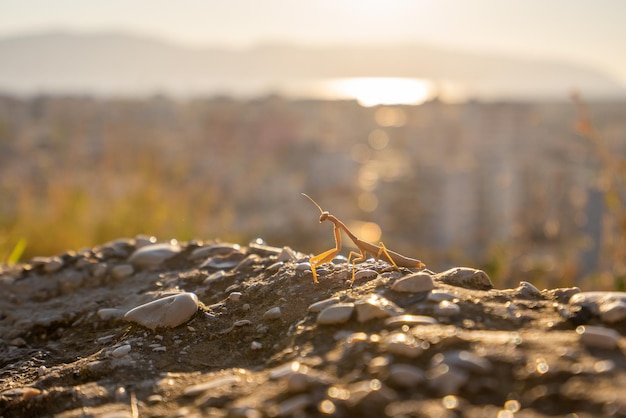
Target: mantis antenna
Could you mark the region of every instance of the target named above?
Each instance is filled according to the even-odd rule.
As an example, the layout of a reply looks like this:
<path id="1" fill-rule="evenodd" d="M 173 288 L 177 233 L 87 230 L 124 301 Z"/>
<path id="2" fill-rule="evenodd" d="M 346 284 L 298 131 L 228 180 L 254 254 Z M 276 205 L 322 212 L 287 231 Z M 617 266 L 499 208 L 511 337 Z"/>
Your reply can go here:
<path id="1" fill-rule="evenodd" d="M 304 193 L 300 193 L 307 198 L 319 209 L 321 214 L 325 213 L 324 212 L 323 210 L 311 197 Z"/>

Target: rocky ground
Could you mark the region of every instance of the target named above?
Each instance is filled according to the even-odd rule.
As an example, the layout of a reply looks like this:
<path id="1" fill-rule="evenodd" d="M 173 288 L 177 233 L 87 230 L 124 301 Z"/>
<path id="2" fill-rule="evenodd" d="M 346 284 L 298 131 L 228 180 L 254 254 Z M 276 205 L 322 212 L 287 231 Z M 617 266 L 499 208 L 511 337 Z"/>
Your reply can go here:
<path id="1" fill-rule="evenodd" d="M 351 270 L 342 258 L 319 268 L 320 284 L 314 284 L 307 255 L 257 242 L 242 246 L 217 242 L 157 243 L 150 237 L 139 237 L 53 257 L 37 258 L 18 266 L 0 268 L 0 417 L 158 417 L 162 416 L 289 417 L 326 416 L 455 417 L 626 416 L 626 292 L 583 292 L 576 288 L 541 290 L 524 281 L 516 289 L 495 289 L 483 271 L 461 267 L 440 273 L 402 269 L 371 260 L 356 266 L 356 281 L 350 286 Z"/>

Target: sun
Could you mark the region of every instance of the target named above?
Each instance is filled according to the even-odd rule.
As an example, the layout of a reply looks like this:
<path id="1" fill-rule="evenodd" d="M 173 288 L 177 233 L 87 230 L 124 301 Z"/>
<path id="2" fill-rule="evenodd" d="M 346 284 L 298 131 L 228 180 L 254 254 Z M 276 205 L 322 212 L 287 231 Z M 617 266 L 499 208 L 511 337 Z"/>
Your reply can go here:
<path id="1" fill-rule="evenodd" d="M 334 80 L 329 83 L 328 90 L 338 97 L 349 98 L 355 98 L 361 105 L 369 107 L 380 105 L 396 105 L 400 104 L 413 105 L 422 104 L 432 96 L 433 87 L 431 81 L 420 79 L 388 77 L 364 77 L 362 78 L 354 78 L 338 79 Z"/>

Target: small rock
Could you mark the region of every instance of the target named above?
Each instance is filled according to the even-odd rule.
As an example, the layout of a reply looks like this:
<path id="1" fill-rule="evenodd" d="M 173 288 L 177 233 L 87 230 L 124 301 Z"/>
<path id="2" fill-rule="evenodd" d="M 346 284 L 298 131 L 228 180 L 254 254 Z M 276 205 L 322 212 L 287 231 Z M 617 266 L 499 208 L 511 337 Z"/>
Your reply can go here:
<path id="1" fill-rule="evenodd" d="M 111 269 L 111 273 L 112 277 L 116 280 L 120 280 L 129 277 L 134 273 L 134 269 L 132 265 L 128 264 L 121 264 L 115 266 Z"/>
<path id="2" fill-rule="evenodd" d="M 254 350 L 258 350 L 262 349 L 263 346 L 262 343 L 261 343 L 257 341 L 253 341 L 251 344 L 251 349 Z"/>
<path id="3" fill-rule="evenodd" d="M 113 308 L 102 308 L 97 311 L 98 316 L 101 320 L 106 321 L 121 318 L 125 313 L 125 312 L 119 309 Z"/>
<path id="4" fill-rule="evenodd" d="M 435 314 L 439 316 L 448 317 L 456 315 L 460 313 L 461 309 L 459 305 L 448 300 L 442 300 L 435 309 Z"/>
<path id="5" fill-rule="evenodd" d="M 415 387 L 425 380 L 425 374 L 421 369 L 412 365 L 404 364 L 393 364 L 389 369 L 389 374 L 388 376 L 389 382 L 392 386 L 410 388 Z"/>
<path id="6" fill-rule="evenodd" d="M 364 269 L 357 271 L 355 274 L 355 281 L 358 281 L 364 279 L 372 279 L 377 277 L 379 273 L 374 270 L 370 269 Z"/>
<path id="7" fill-rule="evenodd" d="M 194 397 L 214 389 L 226 386 L 232 386 L 241 381 L 241 376 L 225 376 L 223 377 L 218 377 L 214 379 L 204 383 L 192 385 L 185 388 L 183 392 L 184 396 Z"/>
<path id="8" fill-rule="evenodd" d="M 296 261 L 297 257 L 295 253 L 291 248 L 286 246 L 285 248 L 284 246 L 277 258 L 278 261 L 281 262 Z"/>
<path id="9" fill-rule="evenodd" d="M 57 271 L 62 267 L 63 267 L 63 261 L 60 257 L 56 256 L 54 256 L 47 260 L 43 265 L 43 269 L 45 273 L 53 273 Z"/>
<path id="10" fill-rule="evenodd" d="M 626 318 L 626 292 L 594 291 L 590 292 L 582 292 L 572 295 L 569 301 L 569 305 L 579 305 L 587 307 L 594 314 L 600 316 L 603 321 L 612 323 L 621 321 Z"/>
<path id="11" fill-rule="evenodd" d="M 76 270 L 66 270 L 59 274 L 61 275 L 59 276 L 58 283 L 60 291 L 65 294 L 73 292 L 82 286 L 84 279 L 83 272 Z"/>
<path id="12" fill-rule="evenodd" d="M 128 261 L 138 268 L 148 269 L 157 267 L 166 260 L 180 252 L 181 250 L 180 246 L 167 243 L 158 243 L 144 246 L 133 252 L 128 259 Z"/>
<path id="13" fill-rule="evenodd" d="M 266 320 L 274 320 L 279 319 L 282 317 L 282 313 L 280 307 L 275 307 L 268 309 L 263 315 L 263 319 Z"/>
<path id="14" fill-rule="evenodd" d="M 464 267 L 457 267 L 438 274 L 433 277 L 435 281 L 439 281 L 450 285 L 469 289 L 482 290 L 488 290 L 493 288 L 493 284 L 488 276 L 484 271 L 472 268 Z"/>
<path id="15" fill-rule="evenodd" d="M 410 293 L 418 293 L 425 292 L 429 291 L 434 288 L 433 278 L 427 273 L 423 272 L 419 272 L 404 277 L 400 279 L 393 283 L 391 289 L 397 292 Z"/>
<path id="16" fill-rule="evenodd" d="M 350 318 L 355 308 L 354 303 L 338 303 L 327 307 L 322 310 L 318 315 L 317 320 L 317 324 L 322 325 L 326 325 L 339 324 L 347 322 Z"/>
<path id="17" fill-rule="evenodd" d="M 125 344 L 118 347 L 111 352 L 111 356 L 117 358 L 119 358 L 127 355 L 131 350 L 131 345 L 129 344 Z"/>
<path id="18" fill-rule="evenodd" d="M 466 372 L 457 368 L 451 367 L 444 363 L 442 363 L 432 368 L 427 372 L 427 376 L 430 387 L 436 390 L 442 395 L 454 395 L 458 393 L 460 388 L 468 382 L 469 378 L 469 374 Z"/>
<path id="19" fill-rule="evenodd" d="M 579 334 L 579 341 L 586 346 L 607 349 L 613 349 L 617 347 L 620 336 L 618 332 L 612 329 L 598 326 L 578 326 L 575 333 Z"/>
<path id="20" fill-rule="evenodd" d="M 233 302 L 239 302 L 242 296 L 242 293 L 240 292 L 231 292 L 228 297 L 229 300 Z"/>
<path id="21" fill-rule="evenodd" d="M 340 299 L 337 297 L 334 297 L 327 299 L 316 302 L 312 304 L 308 307 L 308 312 L 311 313 L 317 313 L 321 311 L 328 306 L 336 304 L 340 302 Z"/>
<path id="22" fill-rule="evenodd" d="M 283 261 L 279 261 L 275 263 L 274 263 L 266 268 L 266 271 L 269 272 L 277 272 L 284 264 L 284 262 Z"/>
<path id="23" fill-rule="evenodd" d="M 311 266 L 309 262 L 301 262 L 296 265 L 296 270 L 299 271 L 303 271 L 310 270 L 311 268 Z"/>
<path id="24" fill-rule="evenodd" d="M 313 401 L 308 394 L 304 394 L 295 396 L 284 401 L 279 404 L 277 414 L 280 417 L 287 417 L 298 416 L 302 414 L 304 409 L 310 405 Z"/>
<path id="25" fill-rule="evenodd" d="M 410 358 L 414 358 L 418 356 L 423 352 L 423 348 L 419 344 L 417 340 L 411 335 L 403 332 L 394 332 L 386 336 L 382 341 L 383 345 L 389 353 Z"/>
<path id="26" fill-rule="evenodd" d="M 490 361 L 478 356 L 467 350 L 453 350 L 443 353 L 438 353 L 433 356 L 432 361 L 433 367 L 443 363 L 444 363 L 450 366 L 458 367 L 472 373 L 487 374 L 492 371 L 493 367 Z"/>
<path id="27" fill-rule="evenodd" d="M 391 317 L 389 316 L 397 315 L 403 312 L 403 309 L 387 299 L 378 295 L 374 294 L 355 302 L 356 317 L 358 322 L 362 323 L 373 319 Z"/>
<path id="28" fill-rule="evenodd" d="M 451 301 L 457 298 L 458 297 L 454 294 L 447 292 L 435 289 L 428 294 L 427 299 L 428 301 L 433 302 L 440 302 L 444 300 L 448 300 Z"/>
<path id="29" fill-rule="evenodd" d="M 208 259 L 200 265 L 200 268 L 209 268 L 221 270 L 226 270 L 231 269 L 237 266 L 246 258 L 246 253 L 238 251 L 234 251 L 230 253 L 225 255 L 217 255 L 212 257 Z"/>
<path id="30" fill-rule="evenodd" d="M 411 315 L 407 314 L 405 315 L 401 315 L 389 318 L 385 321 L 385 325 L 389 327 L 398 327 L 404 325 L 412 326 L 417 325 L 425 325 L 436 324 L 439 322 L 434 318 L 429 316 L 419 315 Z"/>
<path id="31" fill-rule="evenodd" d="M 124 315 L 124 319 L 128 321 L 134 322 L 153 330 L 160 327 L 169 328 L 173 328 L 186 322 L 195 314 L 198 308 L 198 297 L 193 293 L 181 293 L 153 301 L 137 307 L 129 311 Z"/>
<path id="32" fill-rule="evenodd" d="M 520 299 L 531 299 L 529 300 L 541 298 L 541 293 L 535 286 L 530 283 L 525 281 L 521 281 L 518 286 L 515 290 L 515 296 Z"/>
<path id="33" fill-rule="evenodd" d="M 626 316 L 626 302 L 622 301 L 613 301 L 611 302 L 603 303 L 599 308 L 600 316 L 602 320 L 607 323 L 614 323 L 622 321 Z"/>

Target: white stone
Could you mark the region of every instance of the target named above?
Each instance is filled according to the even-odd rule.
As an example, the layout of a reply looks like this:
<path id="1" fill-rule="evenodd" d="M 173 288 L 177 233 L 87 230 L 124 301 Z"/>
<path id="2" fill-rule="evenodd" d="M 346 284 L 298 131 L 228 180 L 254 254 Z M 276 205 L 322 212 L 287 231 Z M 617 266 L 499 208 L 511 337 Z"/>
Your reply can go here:
<path id="1" fill-rule="evenodd" d="M 316 302 L 312 304 L 308 307 L 308 312 L 311 313 L 317 313 L 321 311 L 325 308 L 331 305 L 336 304 L 340 302 L 340 299 L 337 297 L 333 297 L 328 299 L 327 299 Z"/>
<path id="2" fill-rule="evenodd" d="M 132 253 L 128 259 L 128 261 L 138 268 L 153 268 L 159 266 L 161 263 L 175 255 L 181 251 L 180 246 L 167 243 L 158 243 L 144 246 Z"/>
<path id="3" fill-rule="evenodd" d="M 456 267 L 435 275 L 433 279 L 453 286 L 479 290 L 488 290 L 493 288 L 493 284 L 488 276 L 484 271 L 473 268 L 465 267 Z"/>
<path id="4" fill-rule="evenodd" d="M 405 325 L 413 326 L 416 325 L 427 325 L 436 324 L 439 322 L 434 318 L 429 316 L 419 315 L 411 315 L 407 314 L 405 315 L 400 315 L 389 318 L 385 321 L 385 325 L 391 327 L 395 327 Z"/>
<path id="5" fill-rule="evenodd" d="M 192 397 L 200 395 L 208 391 L 221 387 L 227 386 L 231 386 L 237 383 L 242 379 L 238 376 L 226 376 L 222 377 L 218 377 L 214 379 L 204 383 L 192 385 L 185 388 L 182 395 Z"/>
<path id="6" fill-rule="evenodd" d="M 387 351 L 391 354 L 412 358 L 419 356 L 423 351 L 417 340 L 412 335 L 402 332 L 395 332 L 390 334 L 383 339 L 383 344 Z"/>
<path id="7" fill-rule="evenodd" d="M 626 292 L 595 291 L 591 292 L 582 292 L 575 294 L 569 299 L 569 303 L 573 305 L 585 305 L 594 313 L 600 316 L 604 322 L 612 323 L 621 321 L 626 319 Z"/>
<path id="8" fill-rule="evenodd" d="M 429 291 L 434 288 L 433 278 L 426 272 L 419 272 L 404 277 L 400 279 L 393 283 L 391 289 L 397 292 L 410 293 L 419 293 Z"/>
<path id="9" fill-rule="evenodd" d="M 357 271 L 355 274 L 355 281 L 361 280 L 364 279 L 372 279 L 377 277 L 379 273 L 374 270 L 370 269 L 364 269 Z"/>
<path id="10" fill-rule="evenodd" d="M 390 384 L 395 386 L 408 388 L 415 387 L 425 380 L 425 374 L 420 368 L 407 364 L 393 364 L 389 369 L 389 374 L 388 376 Z"/>
<path id="11" fill-rule="evenodd" d="M 387 299 L 378 295 L 374 294 L 355 302 L 356 317 L 358 322 L 366 322 L 373 319 L 391 317 L 389 316 L 397 315 L 403 312 L 403 309 Z"/>
<path id="12" fill-rule="evenodd" d="M 125 344 L 116 348 L 111 352 L 111 356 L 117 358 L 119 358 L 127 355 L 131 350 L 131 345 L 129 344 Z"/>
<path id="13" fill-rule="evenodd" d="M 263 315 L 263 319 L 266 320 L 274 320 L 279 319 L 282 317 L 282 313 L 280 307 L 275 307 L 268 309 Z"/>
<path id="14" fill-rule="evenodd" d="M 591 326 L 587 325 L 577 327 L 576 332 L 580 335 L 579 339 L 581 343 L 587 346 L 608 349 L 613 349 L 617 347 L 620 336 L 618 332 L 612 329 L 598 326 Z"/>
<path id="15" fill-rule="evenodd" d="M 98 317 L 102 320 L 107 321 L 112 319 L 116 319 L 121 318 L 124 314 L 125 312 L 119 309 L 113 308 L 102 308 L 97 311 L 97 313 Z"/>
<path id="16" fill-rule="evenodd" d="M 600 315 L 601 319 L 605 322 L 610 323 L 620 322 L 626 318 L 626 302 L 622 301 L 613 301 L 611 302 L 604 303 L 599 307 Z"/>
<path id="17" fill-rule="evenodd" d="M 461 309 L 459 305 L 448 300 L 442 300 L 435 309 L 435 314 L 439 316 L 448 317 L 456 315 L 460 313 Z"/>
<path id="18" fill-rule="evenodd" d="M 134 322 L 151 329 L 162 328 L 173 328 L 186 322 L 195 314 L 198 308 L 198 297 L 193 293 L 180 293 L 150 302 L 132 309 L 124 315 L 124 319 L 128 321 Z"/>
<path id="19" fill-rule="evenodd" d="M 114 266 L 111 270 L 111 275 L 114 279 L 119 280 L 129 277 L 134 273 L 134 269 L 132 265 L 128 264 L 122 264 Z"/>
<path id="20" fill-rule="evenodd" d="M 338 303 L 325 308 L 318 314 L 317 320 L 317 324 L 324 325 L 340 324 L 347 322 L 350 318 L 355 308 L 354 303 Z"/>

